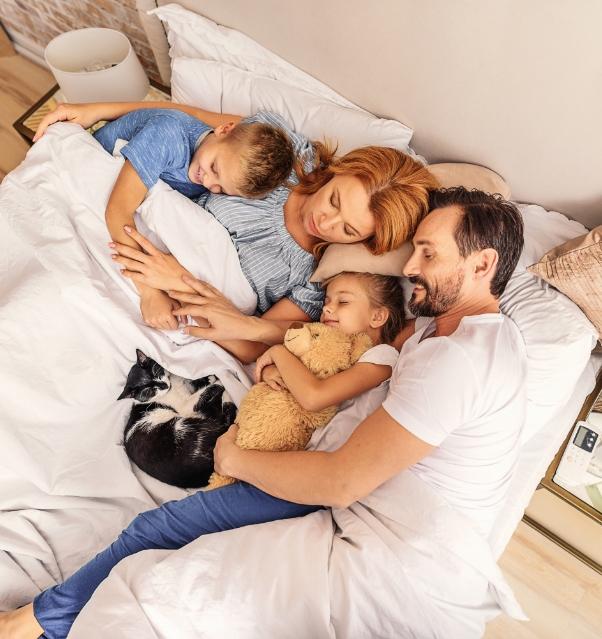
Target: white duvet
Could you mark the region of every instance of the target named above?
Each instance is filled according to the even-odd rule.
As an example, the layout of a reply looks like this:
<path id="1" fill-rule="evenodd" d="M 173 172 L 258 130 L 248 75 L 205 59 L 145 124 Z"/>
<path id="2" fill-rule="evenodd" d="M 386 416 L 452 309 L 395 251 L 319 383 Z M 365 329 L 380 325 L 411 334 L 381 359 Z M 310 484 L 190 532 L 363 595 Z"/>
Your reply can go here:
<path id="1" fill-rule="evenodd" d="M 120 276 L 109 256 L 103 210 L 122 160 L 109 156 L 76 125 L 56 124 L 0 186 L 0 259 L 1 271 L 0 343 L 2 347 L 0 441 L 0 608 L 12 608 L 31 600 L 39 590 L 65 578 L 113 538 L 138 512 L 185 493 L 133 472 L 119 442 L 129 404 L 115 401 L 138 347 L 176 373 L 192 377 L 216 372 L 238 402 L 249 383 L 238 363 L 213 344 L 198 341 L 178 347 L 176 334 L 163 334 L 142 325 L 132 286 Z M 69 637 L 82 638 L 245 638 L 480 637 L 486 621 L 503 610 L 515 616 L 522 615 L 485 542 L 468 523 L 411 472 L 404 472 L 349 509 L 320 511 L 302 519 L 282 521 L 206 536 L 177 551 L 147 551 L 126 559 L 111 573 L 78 618 Z M 153 190 L 141 210 L 143 221 L 191 271 L 223 289 L 242 309 L 251 310 L 255 299 L 243 277 L 227 233 L 207 214 L 162 184 Z M 360 397 L 312 439 L 311 446 L 324 450 L 339 447 L 360 420 L 383 402 L 384 387 Z"/>

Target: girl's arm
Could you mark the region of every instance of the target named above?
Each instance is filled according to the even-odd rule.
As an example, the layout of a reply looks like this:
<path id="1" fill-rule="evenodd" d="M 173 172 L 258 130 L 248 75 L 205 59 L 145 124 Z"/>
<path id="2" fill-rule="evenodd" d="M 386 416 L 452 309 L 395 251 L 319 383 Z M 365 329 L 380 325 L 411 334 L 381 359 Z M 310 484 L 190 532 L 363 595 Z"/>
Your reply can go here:
<path id="1" fill-rule="evenodd" d="M 302 362 L 282 345 L 272 346 L 258 361 L 258 377 L 262 367 L 273 363 L 276 367 L 288 389 L 303 408 L 307 410 L 318 411 L 330 406 L 337 405 L 346 400 L 351 399 L 368 390 L 377 386 L 391 376 L 392 370 L 391 366 L 368 363 L 357 363 L 348 369 L 325 379 L 320 379 L 308 370 Z"/>
<path id="2" fill-rule="evenodd" d="M 153 102 L 106 102 L 83 104 L 61 104 L 53 111 L 44 117 L 40 123 L 33 138 L 34 142 L 43 136 L 48 126 L 60 121 L 65 121 L 79 124 L 84 128 L 88 128 L 97 122 L 103 120 L 113 120 L 134 110 L 151 108 L 174 109 L 184 112 L 201 120 L 213 128 L 229 122 L 238 123 L 242 118 L 238 115 L 214 113 L 193 106 L 161 101 Z"/>
<path id="3" fill-rule="evenodd" d="M 216 471 L 249 483 L 276 497 L 297 503 L 344 508 L 372 492 L 376 488 L 405 469 L 418 462 L 432 451 L 434 447 L 419 439 L 392 418 L 383 408 L 379 408 L 359 425 L 344 445 L 334 452 L 297 451 L 293 452 L 270 452 L 242 449 L 235 445 L 237 427 L 231 427 L 229 431 L 218 439 L 214 453 Z"/>

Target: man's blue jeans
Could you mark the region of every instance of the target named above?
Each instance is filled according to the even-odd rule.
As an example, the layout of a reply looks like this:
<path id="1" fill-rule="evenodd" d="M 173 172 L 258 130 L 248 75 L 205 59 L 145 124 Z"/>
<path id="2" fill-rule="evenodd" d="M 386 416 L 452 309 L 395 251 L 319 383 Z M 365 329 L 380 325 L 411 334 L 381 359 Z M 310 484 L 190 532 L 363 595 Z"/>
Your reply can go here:
<path id="1" fill-rule="evenodd" d="M 317 506 L 299 505 L 273 497 L 248 484 L 238 482 L 212 491 L 198 492 L 181 500 L 169 502 L 158 508 L 140 514 L 134 520 L 107 549 L 101 552 L 64 582 L 41 593 L 34 600 L 34 615 L 44 630 L 43 639 L 62 639 L 67 636 L 76 617 L 100 584 L 120 560 L 137 552 L 148 549 L 179 549 L 202 535 L 265 522 L 302 516 L 321 508 Z"/>

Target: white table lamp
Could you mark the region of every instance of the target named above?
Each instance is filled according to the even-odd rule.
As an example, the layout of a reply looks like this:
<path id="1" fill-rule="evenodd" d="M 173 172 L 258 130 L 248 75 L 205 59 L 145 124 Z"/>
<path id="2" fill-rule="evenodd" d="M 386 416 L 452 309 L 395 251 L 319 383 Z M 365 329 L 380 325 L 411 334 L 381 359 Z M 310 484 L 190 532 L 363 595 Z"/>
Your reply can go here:
<path id="1" fill-rule="evenodd" d="M 70 102 L 130 101 L 141 101 L 146 95 L 149 88 L 149 81 L 127 37 L 121 32 L 106 28 L 85 28 L 64 33 L 54 38 L 45 48 L 45 60 L 53 73 L 66 99 Z"/>

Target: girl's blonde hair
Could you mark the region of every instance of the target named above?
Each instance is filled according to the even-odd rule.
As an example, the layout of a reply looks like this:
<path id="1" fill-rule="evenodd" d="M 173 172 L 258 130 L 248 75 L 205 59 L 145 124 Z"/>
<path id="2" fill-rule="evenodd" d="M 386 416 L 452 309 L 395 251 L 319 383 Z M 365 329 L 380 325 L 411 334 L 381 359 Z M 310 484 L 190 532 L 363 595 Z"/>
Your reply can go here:
<path id="1" fill-rule="evenodd" d="M 313 171 L 307 172 L 297 163 L 296 170 L 299 176 L 299 184 L 295 189 L 302 194 L 312 194 L 316 192 L 336 175 L 348 175 L 356 177 L 361 181 L 369 196 L 369 208 L 375 219 L 375 234 L 363 242 L 373 254 L 378 255 L 399 247 L 403 242 L 412 237 L 420 221 L 428 212 L 429 191 L 437 188 L 438 183 L 426 167 L 410 156 L 391 148 L 368 146 L 354 150 L 339 158 L 334 156 L 337 150 L 319 142 L 314 142 L 315 164 Z M 320 244 L 316 255 L 321 255 L 326 245 Z"/>
<path id="2" fill-rule="evenodd" d="M 406 320 L 403 288 L 399 277 L 367 273 L 360 273 L 344 271 L 323 281 L 321 285 L 324 289 L 337 278 L 344 275 L 354 277 L 362 283 L 372 307 L 383 307 L 387 309 L 389 314 L 388 319 L 380 329 L 382 342 L 391 344 L 405 325 Z"/>

